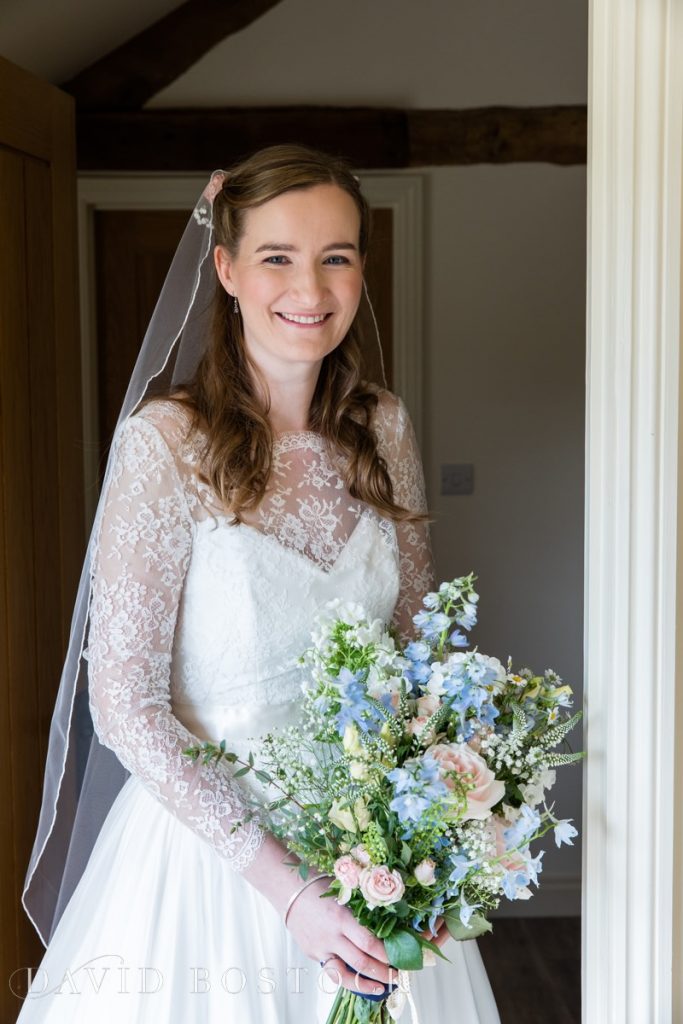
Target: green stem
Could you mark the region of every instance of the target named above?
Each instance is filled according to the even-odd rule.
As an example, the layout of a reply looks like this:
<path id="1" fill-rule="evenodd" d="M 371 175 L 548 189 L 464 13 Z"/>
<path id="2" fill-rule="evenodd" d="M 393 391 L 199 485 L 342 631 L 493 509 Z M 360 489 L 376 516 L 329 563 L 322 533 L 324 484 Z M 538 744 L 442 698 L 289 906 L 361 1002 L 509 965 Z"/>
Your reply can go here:
<path id="1" fill-rule="evenodd" d="M 326 1024 L 337 1024 L 338 1012 L 343 997 L 344 989 L 339 984 L 332 1007 L 328 1016 Z"/>

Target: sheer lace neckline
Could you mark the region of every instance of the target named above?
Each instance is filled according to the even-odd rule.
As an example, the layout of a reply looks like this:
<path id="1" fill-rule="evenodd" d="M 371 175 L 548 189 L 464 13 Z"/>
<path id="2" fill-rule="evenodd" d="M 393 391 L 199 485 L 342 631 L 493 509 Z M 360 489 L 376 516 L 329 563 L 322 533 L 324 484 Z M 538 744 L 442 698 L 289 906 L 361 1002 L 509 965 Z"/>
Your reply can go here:
<path id="1" fill-rule="evenodd" d="M 303 448 L 310 449 L 318 452 L 322 452 L 326 450 L 326 442 L 322 435 L 314 431 L 308 430 L 303 430 L 299 431 L 286 431 L 275 435 L 273 443 L 273 449 L 274 453 L 290 451 Z"/>

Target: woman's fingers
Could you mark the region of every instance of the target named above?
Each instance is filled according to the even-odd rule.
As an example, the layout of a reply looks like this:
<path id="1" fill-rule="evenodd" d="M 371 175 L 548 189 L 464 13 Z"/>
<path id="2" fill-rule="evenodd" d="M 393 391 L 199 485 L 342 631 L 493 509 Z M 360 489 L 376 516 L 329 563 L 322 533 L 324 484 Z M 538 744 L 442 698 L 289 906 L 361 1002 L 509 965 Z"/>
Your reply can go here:
<path id="1" fill-rule="evenodd" d="M 432 940 L 440 949 L 450 937 L 450 934 L 444 922 L 438 930 L 437 934 Z"/>
<path id="2" fill-rule="evenodd" d="M 396 979 L 396 970 L 387 964 L 380 961 L 359 949 L 357 945 L 341 935 L 337 941 L 336 950 L 351 970 L 352 974 L 358 972 L 363 975 L 367 975 L 376 984 L 383 984 Z M 369 988 L 362 990 L 372 992 L 372 983 Z M 358 990 L 360 986 L 355 986 Z"/>
<path id="3" fill-rule="evenodd" d="M 363 926 L 348 912 L 343 928 L 344 935 L 362 952 L 390 967 L 389 961 L 383 941 L 375 936 L 368 929 Z"/>
<path id="4" fill-rule="evenodd" d="M 325 973 L 336 983 L 341 985 L 345 988 L 368 995 L 380 995 L 384 987 L 377 981 L 361 977 L 359 972 L 349 968 L 343 961 L 342 957 L 338 956 L 329 961 L 324 968 Z M 394 978 L 394 982 L 398 979 Z"/>

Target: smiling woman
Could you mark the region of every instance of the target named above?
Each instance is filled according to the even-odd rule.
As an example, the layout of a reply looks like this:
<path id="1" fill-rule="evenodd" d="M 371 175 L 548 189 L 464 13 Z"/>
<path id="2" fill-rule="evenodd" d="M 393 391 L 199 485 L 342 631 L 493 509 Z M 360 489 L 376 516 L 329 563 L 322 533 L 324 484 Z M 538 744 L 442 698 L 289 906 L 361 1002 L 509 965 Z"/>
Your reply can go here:
<path id="1" fill-rule="evenodd" d="M 246 213 L 238 245 L 219 244 L 215 251 L 217 274 L 222 285 L 238 302 L 242 315 L 244 344 L 249 358 L 271 383 L 270 419 L 275 430 L 307 428 L 308 409 L 304 407 L 304 421 L 293 423 L 290 405 L 277 409 L 277 398 L 283 379 L 307 377 L 311 371 L 317 372 L 323 358 L 332 353 L 348 333 L 357 313 L 362 291 L 364 257 L 359 250 L 360 212 L 354 199 L 337 184 L 320 184 L 304 190 L 289 191 Z"/>
<path id="2" fill-rule="evenodd" d="M 338 984 L 370 994 L 393 977 L 384 944 L 328 893 L 329 877 L 313 877 L 301 886 L 296 860 L 267 829 L 253 801 L 259 795 L 228 761 L 191 761 L 182 751 L 205 740 L 225 739 L 245 756 L 276 726 L 297 725 L 301 714 L 301 652 L 307 647 L 316 614 L 332 597 L 357 602 L 405 636 L 433 576 L 420 454 L 402 400 L 364 380 L 356 323 L 368 235 L 368 210 L 357 181 L 341 161 L 298 147 L 276 147 L 213 179 L 193 214 L 154 314 L 111 451 L 87 566 L 89 621 L 71 631 L 86 647 L 75 655 L 87 669 L 89 708 L 95 735 L 69 849 L 78 848 L 78 821 L 89 820 L 109 754 L 128 772 L 71 896 L 55 909 L 40 888 L 44 875 L 30 873 L 26 892 L 51 939 L 19 1018 L 20 1023 L 177 1021 L 194 1024 L 226 1014 L 246 1024 L 325 1020 Z M 426 1019 L 444 1019 L 457 991 L 459 1024 L 499 1024 L 496 1007 L 475 941 L 454 943 L 436 915 L 433 938 L 451 961 L 417 974 L 411 987 Z M 149 398 L 149 385 L 179 343 L 185 375 L 163 398 Z M 65 672 L 58 707 L 69 707 L 71 678 Z M 148 964 L 157 972 L 152 989 L 138 975 Z M 273 972 L 292 978 L 292 985 L 273 990 Z"/>

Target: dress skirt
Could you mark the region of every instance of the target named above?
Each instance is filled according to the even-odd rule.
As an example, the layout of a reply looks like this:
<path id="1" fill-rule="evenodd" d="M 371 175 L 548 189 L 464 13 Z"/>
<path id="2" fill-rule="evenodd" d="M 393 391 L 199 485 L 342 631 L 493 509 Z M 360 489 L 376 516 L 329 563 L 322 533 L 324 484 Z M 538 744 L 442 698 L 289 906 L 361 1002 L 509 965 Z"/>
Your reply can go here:
<path id="1" fill-rule="evenodd" d="M 299 949 L 277 911 L 250 883 L 227 865 L 215 851 L 157 801 L 133 775 L 119 793 L 103 825 L 85 871 L 55 931 L 20 1011 L 19 1024 L 242 1024 L 324 1024 L 336 991 L 336 983 Z M 438 961 L 437 965 L 411 974 L 411 988 L 421 1024 L 500 1024 L 490 985 L 475 941 L 460 943 L 450 939 L 442 949 L 451 962 Z M 410 1024 L 411 1010 L 406 1006 L 401 1020 Z"/>

